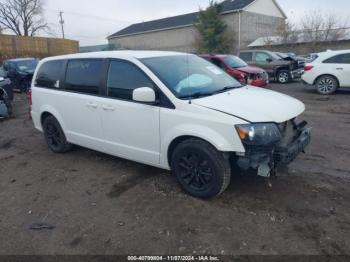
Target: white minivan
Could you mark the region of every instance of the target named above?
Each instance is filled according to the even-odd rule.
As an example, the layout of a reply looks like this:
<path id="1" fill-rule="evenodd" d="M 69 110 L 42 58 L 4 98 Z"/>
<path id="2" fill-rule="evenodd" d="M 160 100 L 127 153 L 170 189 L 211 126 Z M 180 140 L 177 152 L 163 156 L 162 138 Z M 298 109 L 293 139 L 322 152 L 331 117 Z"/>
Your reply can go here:
<path id="1" fill-rule="evenodd" d="M 229 184 L 233 170 L 253 171 L 260 176 L 268 177 L 273 174 L 277 164 L 289 164 L 306 148 L 310 141 L 310 131 L 306 126 L 306 122 L 297 122 L 296 118 L 305 110 L 304 104 L 297 100 L 288 96 L 264 89 L 243 85 L 209 62 L 195 55 L 175 52 L 140 51 L 115 51 L 70 55 L 48 58 L 41 61 L 34 75 L 32 86 L 32 103 L 31 114 L 35 127 L 43 132 L 49 148 L 56 153 L 68 152 L 74 144 L 123 158 L 172 171 L 183 188 L 193 196 L 205 198 L 216 196 L 224 192 Z"/>

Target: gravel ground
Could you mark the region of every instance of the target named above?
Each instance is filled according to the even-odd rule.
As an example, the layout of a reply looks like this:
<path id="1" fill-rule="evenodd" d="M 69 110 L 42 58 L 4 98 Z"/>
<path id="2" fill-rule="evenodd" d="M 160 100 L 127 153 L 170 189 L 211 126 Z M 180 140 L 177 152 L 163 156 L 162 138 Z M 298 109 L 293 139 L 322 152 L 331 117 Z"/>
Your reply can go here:
<path id="1" fill-rule="evenodd" d="M 228 190 L 220 197 L 207 201 L 196 199 L 184 194 L 179 188 L 174 177 L 168 172 L 81 148 L 76 148 L 68 154 L 57 155 L 49 151 L 41 134 L 34 129 L 28 114 L 28 108 L 25 96 L 17 95 L 14 104 L 16 118 L 0 123 L 0 254 L 160 254 L 204 254 L 263 255 L 285 254 L 289 255 L 308 254 L 350 254 L 350 166 L 349 162 L 350 150 L 350 91 L 339 91 L 335 96 L 323 97 L 297 83 L 285 85 L 272 84 L 271 88 L 298 98 L 306 104 L 307 110 L 303 116 L 313 128 L 313 140 L 305 155 L 301 155 L 290 167 L 268 183 L 265 179 L 253 177 L 234 177 Z M 38 231 L 28 229 L 34 223 L 48 223 L 56 228 Z"/>

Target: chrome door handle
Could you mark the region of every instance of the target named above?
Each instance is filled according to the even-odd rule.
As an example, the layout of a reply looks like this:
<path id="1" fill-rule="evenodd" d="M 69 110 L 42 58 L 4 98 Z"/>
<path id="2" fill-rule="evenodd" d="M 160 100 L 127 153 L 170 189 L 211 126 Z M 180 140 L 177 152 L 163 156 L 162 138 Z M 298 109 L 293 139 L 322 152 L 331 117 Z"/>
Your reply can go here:
<path id="1" fill-rule="evenodd" d="M 103 105 L 103 110 L 108 111 L 115 111 L 115 108 L 111 106 Z"/>
<path id="2" fill-rule="evenodd" d="M 99 106 L 98 105 L 93 103 L 87 103 L 87 106 L 95 109 Z"/>

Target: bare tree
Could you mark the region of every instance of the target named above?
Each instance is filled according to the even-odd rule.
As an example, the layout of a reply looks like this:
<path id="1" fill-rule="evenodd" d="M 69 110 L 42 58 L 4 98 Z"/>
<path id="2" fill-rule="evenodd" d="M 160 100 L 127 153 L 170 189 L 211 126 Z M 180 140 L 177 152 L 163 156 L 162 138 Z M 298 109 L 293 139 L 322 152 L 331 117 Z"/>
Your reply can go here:
<path id="1" fill-rule="evenodd" d="M 280 26 L 279 26 L 277 30 L 278 36 L 280 36 L 283 44 L 288 44 L 297 42 L 299 39 L 299 33 L 297 28 L 295 24 L 294 24 L 290 21 L 287 20 L 287 21 Z"/>
<path id="2" fill-rule="evenodd" d="M 340 17 L 334 14 L 324 13 L 316 10 L 309 13 L 305 14 L 300 23 L 301 29 L 300 29 L 303 33 L 305 40 L 316 43 L 316 42 L 329 41 L 334 41 L 338 40 L 343 37 L 345 33 L 346 22 L 342 21 Z"/>
<path id="3" fill-rule="evenodd" d="M 0 24 L 3 29 L 9 30 L 15 34 L 21 36 L 32 36 L 36 35 L 39 31 L 48 29 L 48 25 L 45 20 L 43 14 L 43 0 L 0 0 Z"/>

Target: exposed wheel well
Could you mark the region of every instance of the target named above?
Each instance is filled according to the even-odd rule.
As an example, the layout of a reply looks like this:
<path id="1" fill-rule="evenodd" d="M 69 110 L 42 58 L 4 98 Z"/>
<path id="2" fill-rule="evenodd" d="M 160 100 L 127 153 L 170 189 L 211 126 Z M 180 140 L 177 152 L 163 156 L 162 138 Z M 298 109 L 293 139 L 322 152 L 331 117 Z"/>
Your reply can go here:
<path id="1" fill-rule="evenodd" d="M 278 74 L 280 71 L 288 71 L 289 72 L 290 71 L 289 68 L 278 68 L 276 71 L 276 78 Z"/>
<path id="2" fill-rule="evenodd" d="M 52 114 L 48 112 L 44 112 L 43 114 L 42 112 L 41 119 L 41 124 L 43 124 L 44 120 L 49 116 L 54 116 Z"/>
<path id="3" fill-rule="evenodd" d="M 336 79 L 338 86 L 339 88 L 340 84 L 340 83 L 337 77 L 331 74 L 325 74 L 318 76 L 315 80 L 313 84 L 314 85 L 316 85 L 317 81 L 322 77 L 327 76 L 334 77 L 332 78 Z"/>
<path id="4" fill-rule="evenodd" d="M 209 142 L 201 138 L 193 136 L 180 136 L 173 140 L 168 148 L 168 154 L 167 152 L 168 162 L 169 166 L 171 166 L 171 159 L 174 151 L 177 146 L 181 143 L 187 140 L 192 139 L 196 139 L 201 140 L 209 144 L 211 144 L 214 148 L 216 147 Z"/>

